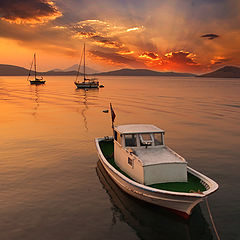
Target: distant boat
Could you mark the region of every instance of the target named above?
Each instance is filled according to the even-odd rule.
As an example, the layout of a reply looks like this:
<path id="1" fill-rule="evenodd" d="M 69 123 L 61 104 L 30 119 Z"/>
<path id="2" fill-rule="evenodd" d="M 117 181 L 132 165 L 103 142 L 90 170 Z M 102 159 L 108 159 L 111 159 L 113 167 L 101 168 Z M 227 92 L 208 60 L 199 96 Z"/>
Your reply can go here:
<path id="1" fill-rule="evenodd" d="M 34 52 L 34 57 L 30 68 L 28 78 L 27 80 L 31 81 L 30 82 L 30 84 L 40 85 L 41 84 L 45 84 L 46 81 L 42 79 L 44 78 L 41 76 L 42 77 L 37 77 L 36 61 L 36 55 Z M 31 74 L 32 66 L 34 63 L 34 80 L 29 80 L 29 78 Z"/>
<path id="2" fill-rule="evenodd" d="M 78 89 L 79 88 L 99 88 L 99 82 L 97 78 L 88 78 L 86 77 L 85 64 L 86 64 L 85 59 L 85 45 L 84 43 L 83 56 L 84 60 L 83 69 L 83 81 L 78 81 L 79 72 L 80 70 L 82 58 L 80 61 L 80 62 L 77 73 L 75 82 L 74 82 Z"/>

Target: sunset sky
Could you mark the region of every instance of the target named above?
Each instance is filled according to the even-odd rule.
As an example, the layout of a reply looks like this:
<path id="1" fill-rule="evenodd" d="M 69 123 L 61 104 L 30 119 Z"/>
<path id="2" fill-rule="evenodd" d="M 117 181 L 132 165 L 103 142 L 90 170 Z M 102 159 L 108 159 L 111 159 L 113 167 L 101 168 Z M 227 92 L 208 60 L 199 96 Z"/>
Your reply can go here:
<path id="1" fill-rule="evenodd" d="M 84 41 L 86 45 L 88 66 L 100 71 L 105 71 L 123 68 L 146 68 L 161 71 L 172 71 L 197 73 L 208 72 L 226 65 L 240 66 L 240 0 L 103 0 L 99 1 L 91 0 L 57 0 L 53 1 L 43 0 L 0 0 L 0 63 L 22 66 L 28 68 L 32 60 L 33 52 L 37 53 L 39 71 L 44 71 L 56 68 L 66 68 L 79 62 Z"/>

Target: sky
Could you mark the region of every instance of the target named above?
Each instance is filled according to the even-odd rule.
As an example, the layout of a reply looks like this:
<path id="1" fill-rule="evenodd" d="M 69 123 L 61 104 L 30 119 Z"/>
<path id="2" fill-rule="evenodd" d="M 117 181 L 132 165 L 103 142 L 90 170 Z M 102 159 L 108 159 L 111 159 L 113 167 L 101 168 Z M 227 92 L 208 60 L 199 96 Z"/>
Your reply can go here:
<path id="1" fill-rule="evenodd" d="M 106 71 L 124 68 L 143 68 L 160 71 L 167 71 L 200 73 L 209 72 L 226 65 L 240 66 L 240 0 L 100 0 L 57 0 L 53 1 L 47 0 L 0 0 L 0 63 L 20 66 L 29 68 L 34 54 L 36 52 L 39 72 L 57 68 L 63 69 L 80 62 L 84 42 L 86 46 L 87 65 L 99 71 Z"/>

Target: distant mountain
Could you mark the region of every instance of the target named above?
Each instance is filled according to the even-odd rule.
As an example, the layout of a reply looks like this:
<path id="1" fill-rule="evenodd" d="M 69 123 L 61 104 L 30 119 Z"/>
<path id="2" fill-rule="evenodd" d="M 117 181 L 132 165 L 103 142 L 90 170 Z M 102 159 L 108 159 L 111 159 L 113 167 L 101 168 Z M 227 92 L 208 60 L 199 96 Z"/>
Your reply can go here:
<path id="1" fill-rule="evenodd" d="M 29 74 L 29 70 L 22 67 L 20 67 L 12 65 L 0 64 L 0 76 L 27 76 Z"/>
<path id="2" fill-rule="evenodd" d="M 96 75 L 113 76 L 183 76 L 181 77 L 188 76 L 195 76 L 194 74 L 186 73 L 167 72 L 162 72 L 154 71 L 146 69 L 122 69 L 113 71 L 99 73 Z"/>
<path id="3" fill-rule="evenodd" d="M 191 76 L 195 76 L 194 74 L 186 73 L 166 72 L 161 72 L 144 69 L 121 69 L 119 70 L 106 72 L 98 73 L 95 72 L 88 75 L 92 75 L 113 76 L 174 76 L 178 77 Z M 0 64 L 0 76 L 26 76 L 29 74 L 29 70 L 22 67 L 15 66 L 11 65 Z M 77 75 L 77 71 L 75 70 L 67 71 L 59 69 L 49 71 L 45 72 L 38 72 L 39 75 L 52 76 Z M 77 65 L 75 65 L 70 68 L 72 68 Z M 82 76 L 82 73 L 78 74 Z"/>
<path id="4" fill-rule="evenodd" d="M 41 73 L 42 75 L 49 76 L 70 76 L 75 75 L 75 76 L 77 75 L 77 71 L 70 71 L 66 72 L 61 70 L 62 71 L 58 71 L 52 70 L 50 71 L 49 71 Z M 82 75 L 80 72 L 79 75 Z"/>
<path id="5" fill-rule="evenodd" d="M 25 68 L 12 65 L 0 64 L 0 76 L 28 76 L 29 72 L 29 70 Z M 77 73 L 77 71 L 66 71 L 66 72 L 60 69 L 55 69 L 50 71 L 44 72 L 38 72 L 38 75 L 53 76 L 57 76 L 72 75 L 76 75 Z M 33 71 L 31 71 L 31 75 L 33 75 Z M 78 75 L 82 75 L 81 73 Z"/>
<path id="6" fill-rule="evenodd" d="M 58 68 L 56 69 L 49 70 L 55 72 L 61 72 L 65 70 L 63 70 Z"/>
<path id="7" fill-rule="evenodd" d="M 77 71 L 78 69 L 78 64 L 75 64 L 70 67 L 63 69 L 54 69 L 50 71 L 59 72 L 68 72 Z M 87 74 L 94 74 L 98 72 L 99 71 L 97 71 L 94 69 L 87 67 L 85 67 L 85 70 Z M 81 67 L 80 71 L 83 72 L 83 67 Z"/>
<path id="8" fill-rule="evenodd" d="M 198 76 L 199 77 L 204 77 L 221 78 L 240 78 L 240 69 L 239 67 L 231 66 L 227 66 L 223 67 L 215 71 L 205 74 Z"/>

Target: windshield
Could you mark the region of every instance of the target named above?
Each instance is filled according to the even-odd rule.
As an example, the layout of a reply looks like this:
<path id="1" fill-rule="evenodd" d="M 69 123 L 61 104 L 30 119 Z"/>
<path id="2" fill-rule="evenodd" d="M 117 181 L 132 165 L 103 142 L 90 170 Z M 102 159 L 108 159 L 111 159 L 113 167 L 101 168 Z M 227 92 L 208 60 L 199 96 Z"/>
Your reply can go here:
<path id="1" fill-rule="evenodd" d="M 153 137 L 154 135 L 154 138 L 155 146 L 162 145 L 163 145 L 163 138 L 161 133 L 154 133 Z"/>
<path id="2" fill-rule="evenodd" d="M 137 146 L 136 135 L 134 134 L 126 134 L 125 137 L 125 146 L 128 147 L 133 147 Z"/>
<path id="3" fill-rule="evenodd" d="M 140 139 L 140 145 L 143 146 L 147 146 L 145 145 L 149 146 L 152 145 L 152 138 L 150 133 L 143 133 L 139 135 Z"/>

